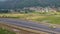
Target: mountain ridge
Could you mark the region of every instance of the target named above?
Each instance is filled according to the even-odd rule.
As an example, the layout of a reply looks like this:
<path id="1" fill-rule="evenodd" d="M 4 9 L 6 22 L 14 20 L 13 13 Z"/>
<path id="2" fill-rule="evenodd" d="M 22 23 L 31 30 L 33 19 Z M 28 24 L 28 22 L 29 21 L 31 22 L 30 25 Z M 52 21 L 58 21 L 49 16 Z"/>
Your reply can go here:
<path id="1" fill-rule="evenodd" d="M 37 6 L 44 7 L 50 6 L 50 7 L 54 6 L 55 7 L 60 7 L 60 0 L 8 0 L 4 2 L 0 2 L 0 9 L 17 9 L 15 8 L 19 9 L 17 8 L 29 7 L 33 7 Z"/>

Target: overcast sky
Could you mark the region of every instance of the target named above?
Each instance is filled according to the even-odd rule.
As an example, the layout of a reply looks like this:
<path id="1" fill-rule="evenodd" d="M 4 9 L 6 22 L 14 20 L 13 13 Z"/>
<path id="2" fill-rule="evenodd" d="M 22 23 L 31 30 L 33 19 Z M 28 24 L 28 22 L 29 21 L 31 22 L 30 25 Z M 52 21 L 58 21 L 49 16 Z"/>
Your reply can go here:
<path id="1" fill-rule="evenodd" d="M 1 1 L 7 1 L 5 0 L 0 0 Z"/>

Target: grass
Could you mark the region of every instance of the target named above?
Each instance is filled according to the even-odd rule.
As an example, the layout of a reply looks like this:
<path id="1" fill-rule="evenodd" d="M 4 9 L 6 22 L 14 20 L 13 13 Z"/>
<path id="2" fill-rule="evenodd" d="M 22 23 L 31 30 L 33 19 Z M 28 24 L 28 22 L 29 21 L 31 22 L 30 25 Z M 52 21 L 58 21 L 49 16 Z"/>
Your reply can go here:
<path id="1" fill-rule="evenodd" d="M 0 14 L 0 18 L 4 18 L 2 17 L 7 18 L 19 18 L 29 20 L 36 21 L 49 23 L 56 24 L 60 24 L 60 12 L 54 12 L 56 13 L 52 12 L 47 12 L 49 13 L 35 13 L 23 14 Z"/>
<path id="2" fill-rule="evenodd" d="M 0 34 L 14 34 L 16 33 L 5 29 L 0 28 Z"/>
<path id="3" fill-rule="evenodd" d="M 56 24 L 60 24 L 60 17 L 54 16 L 47 16 L 43 18 L 38 18 L 34 20 L 37 21 L 49 23 Z"/>

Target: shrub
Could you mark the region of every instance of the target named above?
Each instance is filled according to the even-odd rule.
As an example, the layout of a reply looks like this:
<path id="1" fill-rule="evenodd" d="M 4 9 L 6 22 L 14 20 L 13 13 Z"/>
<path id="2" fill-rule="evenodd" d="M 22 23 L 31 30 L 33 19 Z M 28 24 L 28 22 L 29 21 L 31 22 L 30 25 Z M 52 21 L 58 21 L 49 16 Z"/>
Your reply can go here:
<path id="1" fill-rule="evenodd" d="M 4 29 L 0 28 L 0 34 L 15 34 L 17 33 Z"/>

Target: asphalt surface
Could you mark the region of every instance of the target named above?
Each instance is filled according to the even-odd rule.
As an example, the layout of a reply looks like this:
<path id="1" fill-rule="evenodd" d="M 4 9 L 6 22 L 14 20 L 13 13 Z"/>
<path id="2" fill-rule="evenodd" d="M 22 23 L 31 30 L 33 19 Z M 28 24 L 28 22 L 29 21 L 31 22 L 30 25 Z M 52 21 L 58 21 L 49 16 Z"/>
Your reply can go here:
<path id="1" fill-rule="evenodd" d="M 22 27 L 30 29 L 35 30 L 41 31 L 53 34 L 57 34 L 57 32 L 60 33 L 60 28 L 56 28 L 54 29 L 48 28 L 50 27 L 42 24 L 41 24 L 29 21 L 27 21 L 16 19 L 4 18 L 0 18 L 0 22 L 9 23 L 7 24 L 12 24 Z"/>

